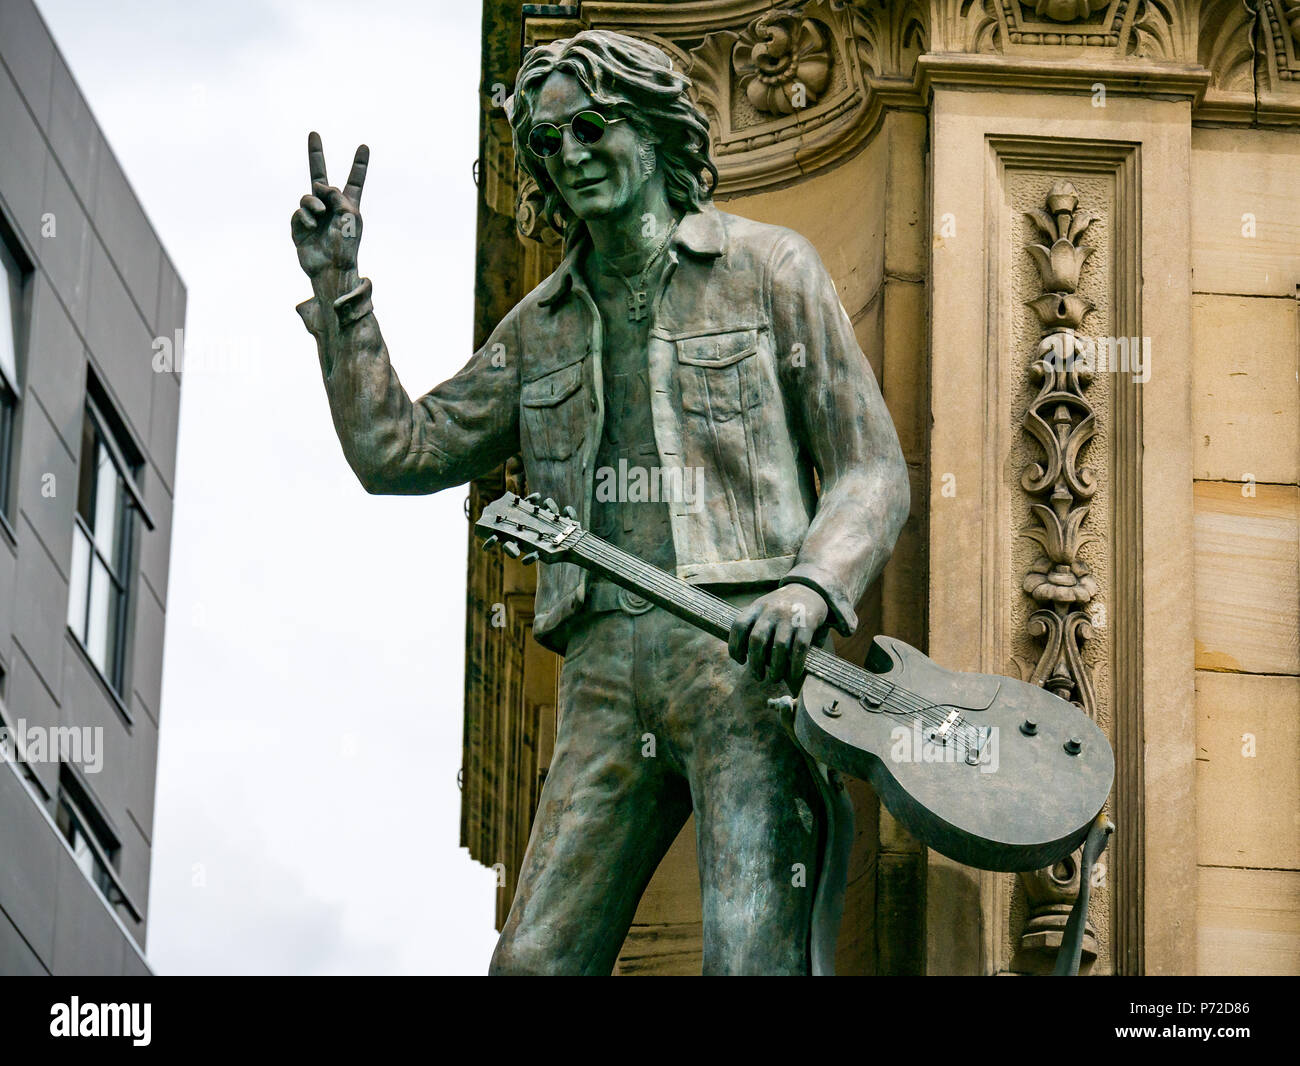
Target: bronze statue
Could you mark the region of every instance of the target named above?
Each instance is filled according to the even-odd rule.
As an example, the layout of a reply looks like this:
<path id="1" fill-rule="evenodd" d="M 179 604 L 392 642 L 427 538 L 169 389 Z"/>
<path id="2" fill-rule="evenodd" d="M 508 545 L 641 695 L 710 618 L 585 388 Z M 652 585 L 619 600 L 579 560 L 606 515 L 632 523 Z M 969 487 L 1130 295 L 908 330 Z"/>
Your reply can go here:
<path id="1" fill-rule="evenodd" d="M 350 466 L 371 493 L 426 493 L 465 483 L 521 452 L 528 486 L 566 505 L 607 542 L 741 608 L 729 632 L 730 658 L 711 636 L 571 562 L 548 567 L 539 576 L 534 633 L 562 655 L 559 733 L 512 907 L 492 962 L 494 973 L 610 973 L 648 879 L 689 815 L 695 811 L 702 892 L 705 972 L 792 974 L 829 971 L 843 887 L 835 843 L 848 829 L 821 766 L 798 746 L 768 702 L 798 686 L 810 648 L 832 627 L 846 635 L 856 628 L 855 605 L 884 566 L 908 512 L 908 477 L 895 430 L 832 282 L 811 243 L 792 231 L 720 212 L 709 201 L 717 173 L 708 156 L 708 126 L 667 55 L 645 42 L 591 30 L 528 52 L 508 106 L 518 161 L 537 182 L 567 246 L 561 266 L 512 310 L 462 370 L 413 403 L 392 370 L 371 304 L 371 282 L 358 276 L 359 206 L 369 155 L 362 145 L 343 191 L 328 185 L 320 139 L 308 138 L 312 190 L 293 217 L 293 238 L 315 296 L 297 308 L 315 338 L 336 429 Z"/>

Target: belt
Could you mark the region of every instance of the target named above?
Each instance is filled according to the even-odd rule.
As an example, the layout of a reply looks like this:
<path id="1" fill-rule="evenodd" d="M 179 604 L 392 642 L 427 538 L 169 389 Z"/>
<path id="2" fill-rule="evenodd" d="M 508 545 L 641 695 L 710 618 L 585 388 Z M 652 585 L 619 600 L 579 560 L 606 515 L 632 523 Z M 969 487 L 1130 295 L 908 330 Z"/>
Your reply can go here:
<path id="1" fill-rule="evenodd" d="M 639 595 L 605 580 L 596 580 L 589 589 L 585 604 L 587 611 L 594 614 L 616 610 L 620 610 L 629 615 L 640 615 L 651 609 L 655 605 Z"/>

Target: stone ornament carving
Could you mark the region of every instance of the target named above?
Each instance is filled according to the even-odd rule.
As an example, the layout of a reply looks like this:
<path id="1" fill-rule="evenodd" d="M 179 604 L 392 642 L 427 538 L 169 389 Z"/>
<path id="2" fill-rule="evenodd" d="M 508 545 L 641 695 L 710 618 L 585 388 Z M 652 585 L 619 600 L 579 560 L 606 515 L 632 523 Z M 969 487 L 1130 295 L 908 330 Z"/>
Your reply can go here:
<path id="1" fill-rule="evenodd" d="M 1105 6 L 1105 0 L 1035 0 L 1032 6 L 1035 15 L 1059 22 L 1071 22 L 1087 18 L 1095 11 Z M 1032 5 L 1027 0 L 1020 0 L 1026 8 Z"/>
<path id="2" fill-rule="evenodd" d="M 1124 56 L 1182 61 L 1194 58 L 1194 19 L 1184 9 L 1193 0 L 940 0 L 939 5 L 945 48 L 974 53 L 1025 52 L 1024 46 L 1057 46 L 1098 48 Z"/>
<path id="3" fill-rule="evenodd" d="M 1260 0 L 1261 37 L 1267 37 L 1270 74 L 1275 81 L 1300 81 L 1300 0 Z"/>
<path id="4" fill-rule="evenodd" d="M 517 188 L 514 215 L 517 231 L 522 239 L 538 242 L 549 249 L 558 248 L 562 242 L 561 235 L 544 216 L 544 196 L 537 182 L 520 167 L 516 172 Z"/>
<path id="5" fill-rule="evenodd" d="M 893 2 L 889 0 L 832 0 L 831 9 L 843 12 L 848 21 L 845 25 L 847 37 L 855 47 L 861 69 L 869 77 L 911 77 L 918 57 L 927 51 L 929 7 L 912 0 Z"/>
<path id="6" fill-rule="evenodd" d="M 1092 635 L 1086 610 L 1097 588 L 1078 552 L 1089 536 L 1083 529 L 1097 485 L 1095 471 L 1081 463 L 1081 453 L 1096 431 L 1096 415 L 1085 393 L 1092 379 L 1091 360 L 1077 358 L 1083 351 L 1076 332 L 1092 304 L 1077 293 L 1080 271 L 1095 249 L 1081 241 L 1085 231 L 1100 215 L 1078 207 L 1078 194 L 1069 182 L 1055 182 L 1047 197 L 1047 208 L 1027 212 L 1045 240 L 1026 247 L 1039 271 L 1044 292 L 1030 303 L 1045 330 L 1030 371 L 1039 388 L 1025 415 L 1023 428 L 1043 450 L 1043 458 L 1023 471 L 1021 485 L 1035 501 L 1030 508 L 1039 524 L 1023 533 L 1043 549 L 1023 580 L 1023 588 L 1041 608 L 1029 618 L 1030 634 L 1043 641 L 1043 650 L 1030 678 L 1064 699 L 1077 702 L 1091 715 L 1096 716 L 1091 679 L 1080 658 L 1079 644 Z"/>
<path id="7" fill-rule="evenodd" d="M 1250 7 L 1237 0 L 1204 0 L 1198 11 L 1196 60 L 1211 73 L 1211 84 L 1201 109 L 1210 111 L 1209 117 L 1231 118 L 1231 111 L 1246 112 L 1252 120 L 1259 114 L 1271 112 L 1274 121 L 1295 122 L 1300 115 L 1296 82 L 1300 82 L 1300 0 L 1260 0 Z"/>
<path id="8" fill-rule="evenodd" d="M 790 115 L 797 109 L 816 103 L 829 85 L 832 57 L 828 28 L 818 21 L 787 11 L 776 11 L 756 19 L 740 36 L 732 51 L 732 63 L 739 86 L 755 109 L 765 114 Z"/>
<path id="9" fill-rule="evenodd" d="M 1300 0 L 1281 0 L 1281 7 L 1293 40 L 1300 44 Z"/>
<path id="10" fill-rule="evenodd" d="M 913 0 L 816 0 L 782 7 L 748 19 L 738 29 L 713 29 L 689 50 L 691 76 L 699 104 L 711 118 L 722 193 L 750 190 L 797 177 L 851 155 L 871 132 L 886 101 L 920 103 L 915 84 L 917 58 L 928 49 L 928 6 Z"/>
<path id="11" fill-rule="evenodd" d="M 1256 18 L 1239 0 L 1207 0 L 1201 11 L 1198 46 L 1198 62 L 1212 72 L 1213 85 L 1221 89 L 1253 96 L 1254 86 L 1255 51 L 1252 42 L 1251 28 Z"/>
<path id="12" fill-rule="evenodd" d="M 1097 706 L 1092 675 L 1082 657 L 1082 644 L 1093 636 L 1088 608 L 1098 593 L 1097 584 L 1079 553 L 1091 535 L 1083 529 L 1098 484 L 1095 471 L 1082 462 L 1082 453 L 1097 431 L 1096 413 L 1086 394 L 1092 379 L 1091 358 L 1078 358 L 1085 350 L 1078 330 L 1093 304 L 1078 293 L 1080 273 L 1095 249 L 1083 241 L 1087 230 L 1101 215 L 1080 207 L 1078 193 L 1069 181 L 1056 181 L 1047 193 L 1045 207 L 1026 211 L 1042 239 L 1026 246 L 1038 272 L 1044 292 L 1028 302 L 1044 331 L 1029 372 L 1038 389 L 1024 416 L 1022 428 L 1040 446 L 1043 456 L 1023 470 L 1020 484 L 1033 502 L 1029 505 L 1036 524 L 1022 533 L 1042 548 L 1021 583 L 1038 608 L 1028 618 L 1027 631 L 1042 647 L 1028 679 L 1079 705 L 1095 719 Z M 1067 917 L 1081 886 L 1078 853 L 1053 867 L 1020 875 L 1030 910 L 1020 937 L 1016 968 L 1030 969 L 1059 945 Z M 1088 926 L 1082 956 L 1087 962 L 1097 957 L 1096 933 Z"/>

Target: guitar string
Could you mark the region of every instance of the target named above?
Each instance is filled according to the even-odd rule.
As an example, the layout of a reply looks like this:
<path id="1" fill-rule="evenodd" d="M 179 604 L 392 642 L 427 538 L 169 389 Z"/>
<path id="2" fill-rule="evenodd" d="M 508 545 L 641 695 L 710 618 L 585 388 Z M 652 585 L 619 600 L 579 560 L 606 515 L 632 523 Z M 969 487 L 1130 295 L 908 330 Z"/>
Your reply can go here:
<path id="1" fill-rule="evenodd" d="M 813 660 L 814 672 L 839 685 L 855 695 L 871 695 L 870 675 L 819 649 L 810 649 L 809 659 Z M 702 590 L 682 583 L 689 597 L 701 601 L 702 606 L 697 606 L 698 613 L 722 629 L 729 629 L 736 612 L 731 606 Z M 907 710 L 916 712 L 924 723 L 940 727 L 947 718 L 936 705 L 923 703 L 906 689 L 895 686 L 890 695 Z M 640 578 L 643 585 L 653 588 L 670 601 L 683 601 L 682 590 L 667 576 L 661 578 L 658 572 L 646 568 L 642 573 L 632 575 Z M 634 569 L 639 562 L 629 555 L 622 558 L 604 550 L 608 546 L 597 540 L 584 545 L 596 561 L 616 570 L 621 563 L 623 570 Z M 949 729 L 966 723 L 960 717 Z M 691 604 L 682 602 L 688 609 Z"/>
<path id="2" fill-rule="evenodd" d="M 688 596 L 702 601 L 704 608 L 698 611 L 720 628 L 729 630 L 737 612 L 735 608 L 704 590 L 678 581 L 657 568 L 652 568 L 597 538 L 593 538 L 592 543 L 582 545 L 591 553 L 592 549 L 604 557 L 595 559 L 616 572 L 622 563 L 623 568 L 644 568 L 640 576 L 643 584 L 650 585 L 671 601 L 681 598 L 683 588 Z M 809 650 L 809 658 L 831 676 L 827 680 L 832 680 L 858 695 L 873 695 L 871 675 L 817 647 Z M 928 709 L 935 705 L 915 703 L 908 709 L 921 710 Z M 895 685 L 896 691 L 909 696 L 913 695 Z"/>
<path id="3" fill-rule="evenodd" d="M 584 529 L 572 546 L 572 550 L 585 549 L 581 554 L 604 566 L 612 573 L 631 570 L 634 579 L 639 576 L 643 585 L 654 589 L 668 602 L 683 601 L 683 589 L 687 598 L 693 598 L 703 603 L 695 611 L 723 630 L 729 629 L 736 613 L 735 608 L 704 590 L 687 584 L 619 549 Z M 811 648 L 807 658 L 819 669 L 812 671 L 859 697 L 873 696 L 873 675 L 819 648 Z M 938 705 L 923 702 L 921 698 L 894 683 L 889 691 L 878 697 L 881 703 L 891 699 L 906 711 L 914 712 L 919 720 L 938 729 L 949 720 Z M 978 731 L 958 713 L 958 718 L 947 726 L 956 739 L 964 739 L 962 727 L 978 737 Z M 683 607 L 692 608 L 690 603 L 680 602 Z"/>
<path id="4" fill-rule="evenodd" d="M 575 552 L 581 545 L 588 557 L 616 573 L 621 569 L 637 571 L 633 576 L 671 602 L 683 600 L 682 589 L 687 590 L 686 596 L 700 601 L 704 606 L 696 611 L 721 629 L 729 629 L 736 612 L 735 608 L 704 590 L 679 581 L 666 573 L 607 543 L 586 530 L 573 545 Z M 820 669 L 816 673 L 860 697 L 875 696 L 871 674 L 819 648 L 811 648 L 807 657 Z M 939 705 L 923 702 L 921 698 L 896 684 L 881 698 L 881 702 L 893 701 L 931 727 L 941 728 L 948 719 Z M 958 718 L 947 727 L 956 738 L 962 738 L 962 726 L 974 733 L 979 728 L 971 725 L 958 713 Z M 682 606 L 690 608 L 692 604 L 681 602 Z"/>

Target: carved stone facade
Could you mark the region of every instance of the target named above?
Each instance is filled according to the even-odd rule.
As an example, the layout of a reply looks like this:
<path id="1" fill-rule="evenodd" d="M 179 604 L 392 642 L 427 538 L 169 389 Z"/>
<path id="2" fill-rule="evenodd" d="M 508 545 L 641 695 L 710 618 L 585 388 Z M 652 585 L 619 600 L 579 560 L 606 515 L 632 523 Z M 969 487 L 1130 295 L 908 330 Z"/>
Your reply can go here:
<path id="1" fill-rule="evenodd" d="M 1266 803 L 1300 804 L 1300 654 L 1293 634 L 1300 629 L 1300 346 L 1295 287 L 1300 283 L 1300 2 L 1291 0 L 950 0 L 736 0 L 523 6 L 487 1 L 485 11 L 478 315 L 479 337 L 558 262 L 560 241 L 511 163 L 509 132 L 492 87 L 512 82 L 520 48 L 594 26 L 632 34 L 662 46 L 691 78 L 710 121 L 723 209 L 801 230 L 818 247 L 891 407 L 913 478 L 913 514 L 883 578 L 859 607 L 863 630 L 837 650 L 859 659 L 872 632 L 890 632 L 955 668 L 1019 674 L 1079 703 L 1113 739 L 1118 773 L 1109 813 L 1119 828 L 1099 869 L 1080 871 L 1077 861 L 1021 877 L 967 870 L 917 846 L 859 782 L 851 785 L 859 820 L 838 962 L 842 973 L 1041 973 L 1083 875 L 1093 880 L 1085 958 L 1094 973 L 1300 972 L 1300 839 L 1270 837 Z M 465 841 L 477 859 L 504 871 L 497 915 L 504 916 L 552 734 L 556 659 L 527 641 L 531 572 L 471 551 Z M 651 883 L 619 972 L 698 971 L 698 896 L 688 832 Z M 1276 757 L 1242 759 L 1239 739 L 1260 729 Z M 1226 823 L 1221 795 L 1270 796 Z M 473 488 L 470 512 L 501 486 L 499 481 Z M 484 616 L 504 604 L 505 626 Z M 1265 686 L 1270 713 L 1254 712 Z"/>
<path id="2" fill-rule="evenodd" d="M 1042 334 L 1033 344 L 1027 383 L 1033 393 L 1020 422 L 1035 451 L 1020 473 L 1021 502 L 1033 516 L 1019 534 L 1033 555 L 1021 583 L 1028 599 L 1013 613 L 1030 639 L 1031 658 L 1022 662 L 1023 677 L 1082 707 L 1095 720 L 1099 709 L 1094 672 L 1109 657 L 1095 644 L 1093 619 L 1106 617 L 1094 566 L 1109 562 L 1106 539 L 1088 519 L 1094 505 L 1104 514 L 1108 478 L 1091 465 L 1106 456 L 1105 440 L 1094 442 L 1099 430 L 1098 408 L 1108 397 L 1104 367 L 1113 346 L 1083 328 L 1087 319 L 1109 319 L 1109 287 L 1081 278 L 1084 267 L 1098 249 L 1087 240 L 1106 241 L 1104 213 L 1081 205 L 1078 189 L 1069 181 L 1055 180 L 1042 196 L 1043 179 L 1021 179 L 1040 193 L 1021 217 L 1031 223 L 1034 235 L 1024 246 L 1037 272 L 1040 294 L 1025 302 L 1037 321 L 1028 330 Z M 1082 876 L 1078 853 L 1069 860 L 1020 878 L 1027 910 L 1012 968 L 1045 973 L 1051 966 Z M 1082 961 L 1086 968 L 1098 956 L 1095 930 L 1088 926 Z M 1087 183 L 1105 186 L 1105 177 Z"/>

